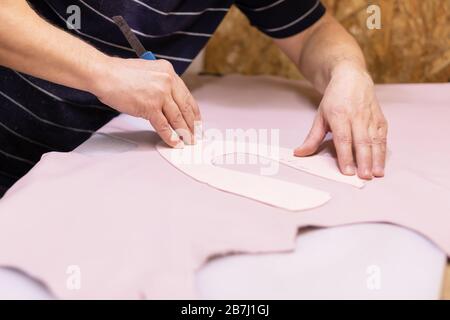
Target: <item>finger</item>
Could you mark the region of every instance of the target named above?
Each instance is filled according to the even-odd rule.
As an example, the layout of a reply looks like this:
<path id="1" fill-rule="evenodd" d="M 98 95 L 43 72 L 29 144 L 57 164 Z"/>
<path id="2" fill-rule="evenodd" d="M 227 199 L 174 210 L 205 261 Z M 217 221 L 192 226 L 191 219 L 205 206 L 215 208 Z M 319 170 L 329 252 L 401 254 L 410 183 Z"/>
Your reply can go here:
<path id="1" fill-rule="evenodd" d="M 351 127 L 350 123 L 348 119 L 340 118 L 334 118 L 330 123 L 330 128 L 333 134 L 333 141 L 335 146 L 338 159 L 338 162 L 341 172 L 346 175 L 355 175 L 355 167 L 352 150 L 352 134 Z"/>
<path id="2" fill-rule="evenodd" d="M 386 150 L 387 126 L 386 122 L 384 118 L 371 125 L 369 133 L 371 136 L 372 142 L 372 146 L 373 168 L 372 172 L 375 177 L 383 177 L 384 173 L 386 158 Z"/>
<path id="3" fill-rule="evenodd" d="M 171 147 L 178 148 L 182 148 L 184 145 L 183 141 L 180 140 L 178 136 L 171 127 L 166 118 L 162 112 L 157 112 L 152 115 L 150 121 L 153 127 L 165 143 Z"/>
<path id="4" fill-rule="evenodd" d="M 376 177 L 380 177 L 384 176 L 384 167 L 385 151 L 382 147 L 381 142 L 381 140 L 378 135 L 377 130 L 374 125 L 369 128 L 369 134 L 372 141 L 372 165 L 373 163 L 372 171 L 372 175 Z"/>
<path id="5" fill-rule="evenodd" d="M 387 142 L 388 124 L 383 113 L 381 108 L 377 100 L 375 98 L 375 102 L 371 105 L 372 113 L 374 116 L 375 122 L 372 128 L 373 136 L 372 142 L 373 162 L 373 172 L 374 176 L 379 177 L 384 176 L 385 167 L 387 150 Z"/>
<path id="6" fill-rule="evenodd" d="M 178 106 L 173 99 L 169 97 L 163 107 L 163 112 L 170 125 L 183 140 L 184 143 L 189 144 L 193 144 L 193 136 Z"/>
<path id="7" fill-rule="evenodd" d="M 189 129 L 194 133 L 195 127 L 195 121 L 198 121 L 194 110 L 196 105 L 197 109 L 198 107 L 194 99 L 182 80 L 178 76 L 174 76 L 176 77 L 175 84 L 172 94 L 174 100 L 178 106 L 182 114 Z"/>
<path id="8" fill-rule="evenodd" d="M 359 119 L 352 122 L 352 129 L 353 141 L 355 152 L 356 157 L 357 167 L 358 176 L 363 179 L 373 179 L 372 170 L 372 141 L 369 135 L 369 122 Z"/>
<path id="9" fill-rule="evenodd" d="M 191 107 L 194 115 L 193 128 L 190 125 L 190 128 L 192 131 L 194 138 L 194 143 L 196 143 L 196 139 L 201 140 L 203 136 L 203 130 L 202 119 L 199 106 L 197 102 L 187 87 L 182 79 L 178 77 L 181 86 L 186 90 L 187 94 L 188 103 Z"/>
<path id="10" fill-rule="evenodd" d="M 202 119 L 200 110 L 199 106 L 197 102 L 193 96 L 190 92 L 190 91 L 187 87 L 184 82 L 180 77 L 181 84 L 189 94 L 188 97 L 194 113 L 195 121 L 196 121 L 200 122 Z"/>
<path id="11" fill-rule="evenodd" d="M 298 148 L 294 150 L 294 155 L 299 157 L 303 157 L 311 155 L 315 153 L 326 136 L 327 130 L 325 122 L 320 112 L 315 116 L 315 118 L 311 129 L 302 145 Z"/>

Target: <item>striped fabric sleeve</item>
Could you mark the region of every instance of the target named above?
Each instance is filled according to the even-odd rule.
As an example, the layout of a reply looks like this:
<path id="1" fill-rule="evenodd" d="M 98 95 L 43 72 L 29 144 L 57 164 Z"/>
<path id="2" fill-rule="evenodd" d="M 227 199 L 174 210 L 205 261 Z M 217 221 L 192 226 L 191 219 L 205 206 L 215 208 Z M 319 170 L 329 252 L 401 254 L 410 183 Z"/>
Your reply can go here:
<path id="1" fill-rule="evenodd" d="M 285 38 L 297 34 L 306 29 L 320 19 L 325 14 L 325 8 L 319 0 L 236 0 L 236 5 L 248 18 L 251 24 L 256 27 L 264 33 L 273 38 Z"/>

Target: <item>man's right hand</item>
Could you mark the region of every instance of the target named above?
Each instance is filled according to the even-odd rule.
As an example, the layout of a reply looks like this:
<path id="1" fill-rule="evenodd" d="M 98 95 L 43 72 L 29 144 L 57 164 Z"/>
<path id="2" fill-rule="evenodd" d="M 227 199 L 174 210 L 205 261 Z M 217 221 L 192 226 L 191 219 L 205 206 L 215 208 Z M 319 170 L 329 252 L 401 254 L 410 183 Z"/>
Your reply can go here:
<path id="1" fill-rule="evenodd" d="M 107 57 L 103 68 L 99 68 L 101 74 L 93 80 L 91 92 L 96 95 L 101 102 L 121 112 L 149 120 L 152 125 L 159 135 L 169 146 L 180 148 L 187 144 L 195 144 L 194 135 L 195 123 L 201 121 L 200 111 L 198 105 L 181 78 L 177 75 L 169 61 L 163 60 L 150 61 L 139 59 L 124 59 Z"/>
<path id="2" fill-rule="evenodd" d="M 38 15 L 30 6 L 26 0 L 2 0 L 2 7 L 0 11 L 0 20 L 2 24 L 0 31 L 0 65 L 55 83 L 94 94 L 104 103 L 121 112 L 149 120 L 162 139 L 171 147 L 182 147 L 185 143 L 190 144 L 194 143 L 194 121 L 200 121 L 200 112 L 197 104 L 185 85 L 175 72 L 171 64 L 164 60 L 150 61 L 139 59 L 125 59 L 109 57 L 87 43 L 52 25 Z"/>

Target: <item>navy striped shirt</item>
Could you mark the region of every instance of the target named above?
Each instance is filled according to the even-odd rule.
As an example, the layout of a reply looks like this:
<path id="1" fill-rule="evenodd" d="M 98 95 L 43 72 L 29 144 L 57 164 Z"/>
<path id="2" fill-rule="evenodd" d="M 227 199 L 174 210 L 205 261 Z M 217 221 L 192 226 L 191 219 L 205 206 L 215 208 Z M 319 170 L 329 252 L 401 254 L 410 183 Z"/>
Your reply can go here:
<path id="1" fill-rule="evenodd" d="M 264 33 L 273 38 L 283 38 L 297 34 L 314 23 L 324 14 L 325 10 L 319 0 L 120 0 L 28 0 L 33 8 L 49 22 L 62 28 L 91 44 L 107 54 L 127 58 L 136 56 L 111 18 L 116 15 L 123 15 L 147 49 L 153 51 L 157 58 L 166 59 L 172 63 L 178 74 L 182 74 L 208 41 L 230 8 L 234 4 L 246 15 L 252 24 Z M 18 179 L 28 172 L 44 153 L 51 151 L 71 151 L 91 136 L 90 135 L 118 114 L 115 111 L 103 105 L 91 94 L 58 85 L 4 68 L 0 66 L 0 196 Z M 66 12 L 70 5 L 77 5 L 81 10 L 81 29 L 68 28 L 70 14 Z"/>

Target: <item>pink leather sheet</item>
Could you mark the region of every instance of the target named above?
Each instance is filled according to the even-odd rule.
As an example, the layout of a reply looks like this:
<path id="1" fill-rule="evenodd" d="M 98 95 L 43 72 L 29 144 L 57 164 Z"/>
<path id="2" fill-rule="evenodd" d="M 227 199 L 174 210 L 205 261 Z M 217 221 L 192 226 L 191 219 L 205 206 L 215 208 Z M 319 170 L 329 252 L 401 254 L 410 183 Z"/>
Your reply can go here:
<path id="1" fill-rule="evenodd" d="M 151 131 L 131 131 L 129 125 L 117 119 L 107 132 L 134 141 L 140 148 L 108 155 L 87 156 L 74 153 L 50 153 L 24 178 L 15 185 L 0 202 L 0 265 L 18 268 L 44 282 L 58 298 L 195 298 L 193 279 L 196 270 L 214 256 L 240 252 L 257 253 L 293 250 L 297 229 L 307 226 L 331 226 L 363 222 L 385 222 L 401 225 L 421 233 L 450 255 L 450 148 L 447 139 L 450 135 L 450 86 L 445 85 L 398 85 L 378 87 L 378 95 L 390 123 L 390 157 L 385 178 L 372 181 L 362 189 L 303 173 L 288 167 L 281 168 L 278 178 L 330 192 L 331 200 L 321 207 L 301 212 L 293 212 L 268 206 L 246 198 L 216 190 L 189 177 L 176 169 L 158 154 L 155 148 L 159 138 Z M 270 78 L 249 78 L 233 76 L 220 79 L 207 78 L 195 88 L 194 93 L 202 107 L 206 126 L 224 128 L 281 128 L 281 146 L 295 148 L 309 129 L 318 97 L 305 84 Z M 67 287 L 67 267 L 78 265 L 81 272 L 81 286 L 78 291 Z M 322 153 L 332 153 L 331 149 L 325 148 Z"/>

